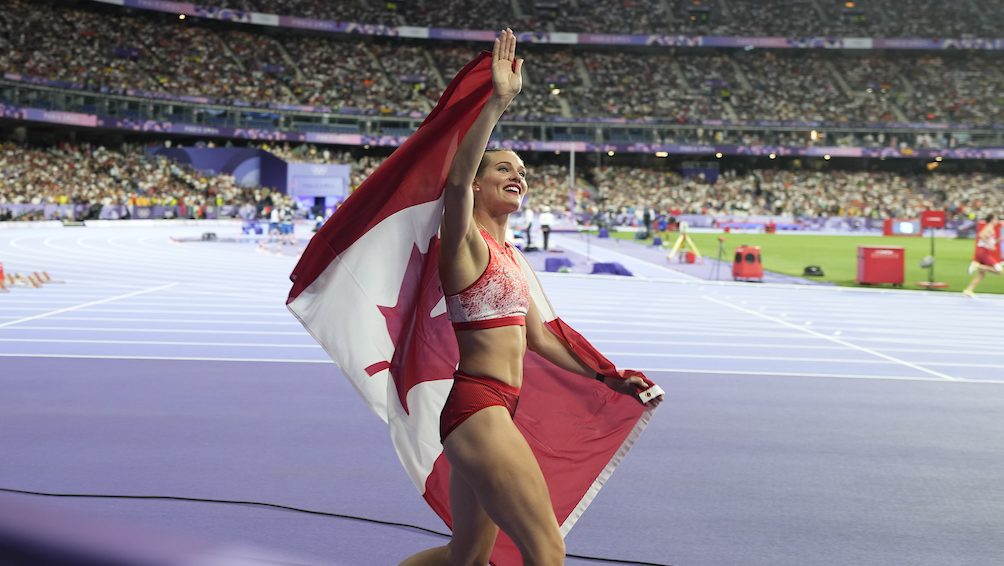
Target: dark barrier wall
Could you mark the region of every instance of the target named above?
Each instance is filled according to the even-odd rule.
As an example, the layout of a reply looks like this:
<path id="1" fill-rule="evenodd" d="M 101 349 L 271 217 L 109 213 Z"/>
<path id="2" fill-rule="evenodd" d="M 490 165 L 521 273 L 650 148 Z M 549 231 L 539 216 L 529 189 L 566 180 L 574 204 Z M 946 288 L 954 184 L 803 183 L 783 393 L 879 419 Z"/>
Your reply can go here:
<path id="1" fill-rule="evenodd" d="M 260 166 L 259 182 L 260 186 L 271 188 L 285 194 L 288 190 L 287 180 L 289 164 L 285 161 L 266 151 L 259 150 L 260 154 L 259 162 Z"/>

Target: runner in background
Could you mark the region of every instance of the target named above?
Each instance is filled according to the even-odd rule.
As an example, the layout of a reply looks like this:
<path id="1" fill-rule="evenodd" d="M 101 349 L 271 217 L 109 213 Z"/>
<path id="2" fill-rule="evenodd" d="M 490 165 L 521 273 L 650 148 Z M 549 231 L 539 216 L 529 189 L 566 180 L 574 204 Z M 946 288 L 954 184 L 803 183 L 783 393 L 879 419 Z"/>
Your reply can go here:
<path id="1" fill-rule="evenodd" d="M 973 276 L 969 284 L 962 292 L 966 296 L 972 297 L 976 288 L 988 273 L 1000 275 L 1004 269 L 999 252 L 1000 241 L 997 235 L 997 228 L 999 224 L 999 218 L 994 214 L 989 214 L 985 219 L 985 224 L 978 234 L 975 254 L 969 268 L 969 273 Z"/>

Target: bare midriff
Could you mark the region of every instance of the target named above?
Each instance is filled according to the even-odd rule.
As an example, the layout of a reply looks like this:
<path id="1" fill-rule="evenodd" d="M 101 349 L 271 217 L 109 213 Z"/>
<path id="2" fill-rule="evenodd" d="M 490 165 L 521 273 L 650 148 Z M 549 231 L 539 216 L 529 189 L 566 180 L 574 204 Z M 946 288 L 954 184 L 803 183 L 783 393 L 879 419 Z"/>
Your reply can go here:
<path id="1" fill-rule="evenodd" d="M 526 326 L 511 325 L 501 327 L 472 330 L 457 330 L 456 334 L 460 354 L 459 371 L 465 374 L 493 378 L 517 388 L 521 387 L 524 356 L 526 352 Z"/>

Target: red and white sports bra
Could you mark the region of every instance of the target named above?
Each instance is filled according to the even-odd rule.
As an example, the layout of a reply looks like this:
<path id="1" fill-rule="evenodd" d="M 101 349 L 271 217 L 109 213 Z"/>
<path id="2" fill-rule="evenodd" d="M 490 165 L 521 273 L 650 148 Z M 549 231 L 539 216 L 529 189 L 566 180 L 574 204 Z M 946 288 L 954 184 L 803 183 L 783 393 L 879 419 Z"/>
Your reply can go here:
<path id="1" fill-rule="evenodd" d="M 525 318 L 529 308 L 530 291 L 522 269 L 515 256 L 514 252 L 508 244 L 500 245 L 484 229 L 478 229 L 489 248 L 489 260 L 485 271 L 469 286 L 456 294 L 446 296 L 446 304 L 449 317 L 455 330 L 483 329 L 514 325 L 525 326 Z"/>

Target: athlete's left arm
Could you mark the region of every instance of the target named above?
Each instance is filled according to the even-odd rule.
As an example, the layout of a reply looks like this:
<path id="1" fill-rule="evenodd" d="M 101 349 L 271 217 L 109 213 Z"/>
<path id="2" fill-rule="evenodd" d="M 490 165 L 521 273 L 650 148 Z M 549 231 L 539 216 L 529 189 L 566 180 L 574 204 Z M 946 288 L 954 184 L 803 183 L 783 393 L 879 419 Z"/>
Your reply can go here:
<path id="1" fill-rule="evenodd" d="M 598 378 L 598 373 L 585 364 L 568 348 L 566 344 L 545 326 L 539 312 L 531 300 L 526 318 L 527 340 L 527 347 L 531 350 L 560 368 L 593 379 Z M 625 378 L 606 377 L 602 380 L 608 387 L 616 392 L 637 397 L 638 392 L 650 387 L 639 375 Z M 650 406 L 657 406 L 662 400 L 662 395 L 649 401 Z"/>
<path id="2" fill-rule="evenodd" d="M 531 299 L 526 319 L 527 339 L 527 348 L 538 354 L 562 369 L 588 377 L 593 377 L 597 374 L 593 369 L 584 364 L 561 340 L 545 327 L 539 312 Z"/>

